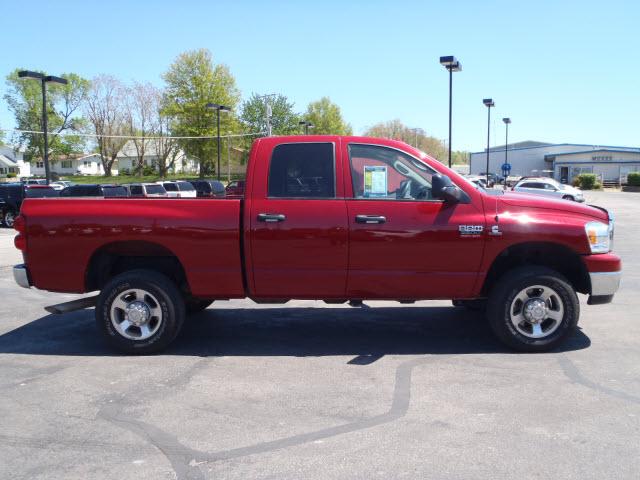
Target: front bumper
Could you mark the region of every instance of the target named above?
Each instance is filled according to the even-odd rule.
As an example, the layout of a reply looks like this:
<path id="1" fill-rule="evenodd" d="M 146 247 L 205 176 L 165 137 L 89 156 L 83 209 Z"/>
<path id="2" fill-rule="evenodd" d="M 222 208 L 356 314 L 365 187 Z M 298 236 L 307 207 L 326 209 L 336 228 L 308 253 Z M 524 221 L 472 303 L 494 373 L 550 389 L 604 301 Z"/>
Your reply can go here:
<path id="1" fill-rule="evenodd" d="M 29 279 L 28 271 L 26 265 L 22 264 L 13 267 L 13 274 L 15 282 L 20 286 L 24 288 L 30 288 L 31 285 Z"/>
<path id="2" fill-rule="evenodd" d="M 619 287 L 621 279 L 622 271 L 617 271 L 615 272 L 593 272 L 589 273 L 591 282 L 591 295 L 596 296 L 612 295 L 615 294 Z"/>

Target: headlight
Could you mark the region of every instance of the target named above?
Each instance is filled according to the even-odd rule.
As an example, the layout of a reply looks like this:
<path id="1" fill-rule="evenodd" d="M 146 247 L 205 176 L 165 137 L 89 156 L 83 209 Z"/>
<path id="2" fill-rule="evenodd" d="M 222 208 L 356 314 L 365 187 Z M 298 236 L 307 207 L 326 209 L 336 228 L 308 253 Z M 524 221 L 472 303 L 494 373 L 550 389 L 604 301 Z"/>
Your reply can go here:
<path id="1" fill-rule="evenodd" d="M 585 223 L 585 231 L 590 247 L 592 253 L 608 253 L 610 250 L 612 234 L 613 224 L 609 225 L 596 221 Z"/>

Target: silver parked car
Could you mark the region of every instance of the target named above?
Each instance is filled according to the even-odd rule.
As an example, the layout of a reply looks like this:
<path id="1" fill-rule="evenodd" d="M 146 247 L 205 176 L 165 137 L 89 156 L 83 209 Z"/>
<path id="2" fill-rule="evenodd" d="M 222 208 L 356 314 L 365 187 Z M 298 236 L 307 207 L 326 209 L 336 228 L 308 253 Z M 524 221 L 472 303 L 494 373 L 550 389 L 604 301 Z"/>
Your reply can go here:
<path id="1" fill-rule="evenodd" d="M 562 184 L 553 179 L 544 177 L 528 177 L 520 180 L 512 189 L 517 192 L 535 194 L 559 198 L 579 202 L 585 201 L 582 191 L 569 185 Z"/>

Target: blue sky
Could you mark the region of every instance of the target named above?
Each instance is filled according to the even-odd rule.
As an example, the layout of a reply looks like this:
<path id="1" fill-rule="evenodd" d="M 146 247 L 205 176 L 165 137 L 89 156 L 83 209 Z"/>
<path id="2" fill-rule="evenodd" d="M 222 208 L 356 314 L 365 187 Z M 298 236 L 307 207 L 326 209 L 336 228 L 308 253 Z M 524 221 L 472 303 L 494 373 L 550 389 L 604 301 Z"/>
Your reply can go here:
<path id="1" fill-rule="evenodd" d="M 596 1 L 446 1 L 432 2 L 332 1 L 152 1 L 2 1 L 2 48 L 0 74 L 3 78 L 16 67 L 43 70 L 56 75 L 70 70 L 89 78 L 104 72 L 126 80 L 149 81 L 161 86 L 161 74 L 181 51 L 208 47 L 217 62 L 228 64 L 245 99 L 253 92 L 286 94 L 301 112 L 309 102 L 326 95 L 340 105 L 344 116 L 357 134 L 376 122 L 398 118 L 412 127 L 420 127 L 438 138 L 447 138 L 448 104 L 448 77 L 438 62 L 439 55 L 454 55 L 462 61 L 463 71 L 454 75 L 454 149 L 482 150 L 486 143 L 486 108 L 481 104 L 484 96 L 495 99 L 492 144 L 504 143 L 504 127 L 500 118 L 511 116 L 510 141 L 535 140 L 633 146 L 640 146 L 640 67 L 639 2 Z M 4 100 L 0 100 L 0 126 L 14 127 Z M 1 81 L 0 94 L 7 88 Z"/>

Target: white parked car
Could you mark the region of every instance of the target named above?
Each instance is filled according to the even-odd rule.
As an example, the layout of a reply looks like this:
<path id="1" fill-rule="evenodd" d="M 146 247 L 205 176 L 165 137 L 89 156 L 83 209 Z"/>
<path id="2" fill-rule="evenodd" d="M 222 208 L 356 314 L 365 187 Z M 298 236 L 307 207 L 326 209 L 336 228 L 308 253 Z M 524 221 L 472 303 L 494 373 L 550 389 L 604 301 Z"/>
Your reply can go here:
<path id="1" fill-rule="evenodd" d="M 196 198 L 196 190 L 190 182 L 186 181 L 160 181 L 156 183 L 163 185 L 169 197 L 176 198 Z"/>
<path id="2" fill-rule="evenodd" d="M 562 184 L 551 178 L 539 177 L 528 177 L 520 180 L 512 189 L 517 192 L 526 193 L 549 196 L 579 202 L 585 202 L 583 192 L 579 189 L 568 185 Z"/>

